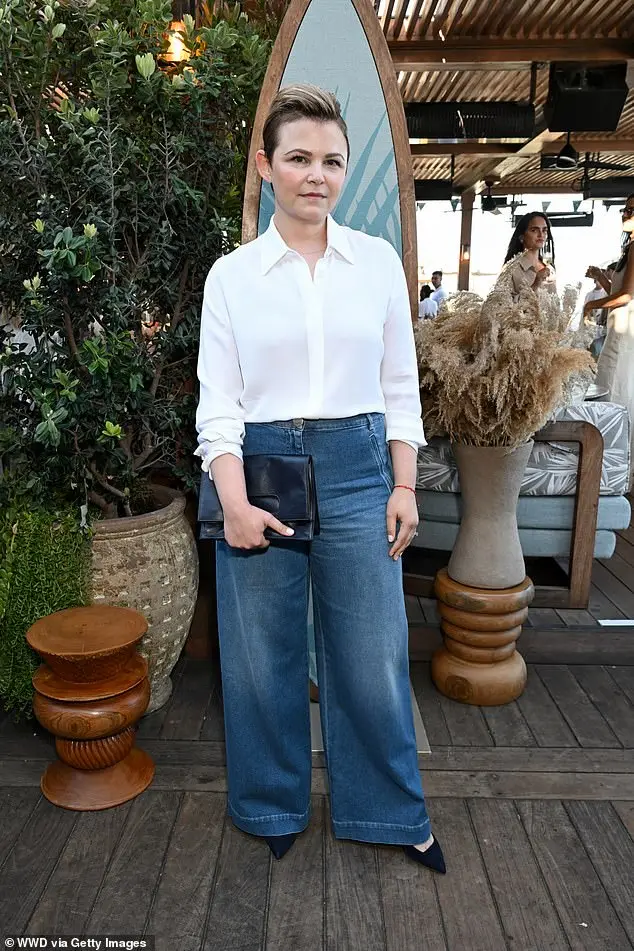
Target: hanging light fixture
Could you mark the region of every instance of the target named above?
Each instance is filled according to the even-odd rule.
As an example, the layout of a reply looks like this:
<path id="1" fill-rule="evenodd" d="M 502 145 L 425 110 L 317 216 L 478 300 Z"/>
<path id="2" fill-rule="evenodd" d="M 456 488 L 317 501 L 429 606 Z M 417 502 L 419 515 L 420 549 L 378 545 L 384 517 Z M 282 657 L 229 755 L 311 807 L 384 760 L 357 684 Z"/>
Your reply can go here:
<path id="1" fill-rule="evenodd" d="M 570 132 L 568 132 L 566 144 L 563 147 L 557 156 L 556 163 L 557 169 L 564 170 L 573 169 L 577 167 L 579 157 L 578 153 L 571 144 L 570 139 Z"/>

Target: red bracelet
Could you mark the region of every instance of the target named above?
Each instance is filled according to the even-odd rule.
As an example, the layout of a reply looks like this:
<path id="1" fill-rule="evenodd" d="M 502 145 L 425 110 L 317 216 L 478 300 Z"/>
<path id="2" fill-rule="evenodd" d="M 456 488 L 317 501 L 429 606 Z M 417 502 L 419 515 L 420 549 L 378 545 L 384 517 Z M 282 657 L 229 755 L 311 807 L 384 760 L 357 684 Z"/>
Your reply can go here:
<path id="1" fill-rule="evenodd" d="M 402 488 L 407 489 L 415 494 L 416 493 L 416 489 L 404 484 L 398 484 L 393 487 L 395 488 Z"/>

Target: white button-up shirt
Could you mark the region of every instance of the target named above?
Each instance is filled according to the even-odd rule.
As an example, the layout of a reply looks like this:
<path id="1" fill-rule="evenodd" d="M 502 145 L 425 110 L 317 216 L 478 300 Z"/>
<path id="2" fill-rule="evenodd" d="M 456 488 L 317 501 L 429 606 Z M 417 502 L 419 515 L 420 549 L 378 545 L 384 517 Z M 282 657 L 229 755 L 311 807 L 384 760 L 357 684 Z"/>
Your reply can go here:
<path id="1" fill-rule="evenodd" d="M 443 301 L 447 299 L 448 295 L 442 284 L 430 294 L 430 300 L 436 303 L 439 308 Z"/>
<path id="2" fill-rule="evenodd" d="M 327 250 L 317 263 L 312 278 L 307 262 L 284 242 L 272 220 L 267 232 L 215 262 L 205 283 L 198 366 L 200 397 L 196 419 L 199 449 L 205 471 L 216 457 L 228 452 L 241 459 L 245 422 L 269 422 L 294 418 L 318 419 L 347 417 L 365 413 L 385 413 L 387 440 L 402 440 L 415 448 L 425 444 L 421 413 L 417 367 L 407 285 L 399 256 L 387 241 L 341 226 L 329 217 L 327 223 Z"/>

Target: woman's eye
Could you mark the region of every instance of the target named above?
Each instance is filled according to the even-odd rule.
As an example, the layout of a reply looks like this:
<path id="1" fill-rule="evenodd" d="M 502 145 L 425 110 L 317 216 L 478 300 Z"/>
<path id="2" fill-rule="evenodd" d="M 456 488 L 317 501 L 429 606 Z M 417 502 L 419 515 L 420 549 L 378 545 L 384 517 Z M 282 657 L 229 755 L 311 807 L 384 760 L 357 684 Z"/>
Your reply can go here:
<path id="1" fill-rule="evenodd" d="M 291 161 L 295 161 L 302 162 L 306 161 L 306 158 L 303 156 L 297 155 L 292 157 Z"/>

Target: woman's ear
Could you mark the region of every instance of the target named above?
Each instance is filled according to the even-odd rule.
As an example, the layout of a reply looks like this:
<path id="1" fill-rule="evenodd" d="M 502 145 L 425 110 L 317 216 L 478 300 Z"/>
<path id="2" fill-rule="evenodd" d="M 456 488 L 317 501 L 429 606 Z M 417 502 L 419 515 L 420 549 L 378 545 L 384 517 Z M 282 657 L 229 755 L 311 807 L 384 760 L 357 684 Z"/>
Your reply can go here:
<path id="1" fill-rule="evenodd" d="M 256 152 L 255 160 L 257 169 L 262 179 L 270 183 L 272 180 L 272 172 L 270 164 L 264 150 L 261 149 Z"/>

